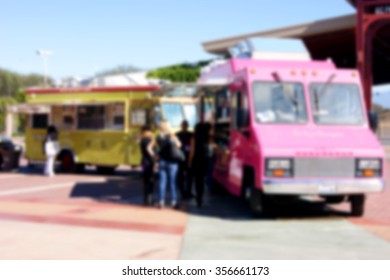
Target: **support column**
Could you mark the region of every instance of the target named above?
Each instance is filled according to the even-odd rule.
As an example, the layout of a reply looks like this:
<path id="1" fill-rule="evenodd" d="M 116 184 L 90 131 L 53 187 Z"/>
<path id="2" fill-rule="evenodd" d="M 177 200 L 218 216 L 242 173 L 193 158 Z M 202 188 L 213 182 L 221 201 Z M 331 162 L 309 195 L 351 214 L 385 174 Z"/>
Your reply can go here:
<path id="1" fill-rule="evenodd" d="M 372 97 L 373 75 L 372 52 L 373 41 L 379 29 L 385 25 L 390 23 L 390 14 L 382 13 L 376 14 L 376 7 L 390 6 L 390 0 L 377 0 L 373 1 L 367 0 L 356 0 L 357 16 L 356 37 L 357 67 L 360 73 L 363 85 L 365 103 L 368 110 L 370 110 L 372 105 Z"/>
<path id="2" fill-rule="evenodd" d="M 13 119 L 13 114 L 8 106 L 7 107 L 6 113 L 5 128 L 5 133 L 7 137 L 12 137 L 13 131 L 13 124 L 14 126 Z"/>

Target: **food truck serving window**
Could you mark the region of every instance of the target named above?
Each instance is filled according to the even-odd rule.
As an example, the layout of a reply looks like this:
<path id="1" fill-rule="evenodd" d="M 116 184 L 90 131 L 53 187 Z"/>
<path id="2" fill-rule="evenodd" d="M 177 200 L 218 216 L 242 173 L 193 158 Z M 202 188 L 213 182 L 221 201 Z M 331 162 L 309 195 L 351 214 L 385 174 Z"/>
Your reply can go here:
<path id="1" fill-rule="evenodd" d="M 147 111 L 144 109 L 136 109 L 132 111 L 131 116 L 131 121 L 132 125 L 138 126 L 142 126 L 147 124 Z"/>
<path id="2" fill-rule="evenodd" d="M 106 128 L 105 127 L 105 107 L 102 105 L 85 105 L 87 106 L 82 106 L 78 107 L 78 112 L 77 110 L 78 118 L 78 129 L 98 130 Z"/>
<path id="3" fill-rule="evenodd" d="M 361 97 L 358 86 L 354 84 L 341 84 L 319 83 L 314 83 L 310 85 L 310 95 L 314 121 L 318 124 L 341 125 L 360 125 L 364 124 L 364 116 Z"/>
<path id="4" fill-rule="evenodd" d="M 32 128 L 41 129 L 46 129 L 48 126 L 48 115 L 46 114 L 36 114 L 32 115 Z"/>
<path id="5" fill-rule="evenodd" d="M 261 123 L 270 123 L 301 124 L 307 122 L 307 113 L 305 101 L 303 85 L 299 83 L 260 82 L 253 82 L 253 96 L 256 122 Z"/>

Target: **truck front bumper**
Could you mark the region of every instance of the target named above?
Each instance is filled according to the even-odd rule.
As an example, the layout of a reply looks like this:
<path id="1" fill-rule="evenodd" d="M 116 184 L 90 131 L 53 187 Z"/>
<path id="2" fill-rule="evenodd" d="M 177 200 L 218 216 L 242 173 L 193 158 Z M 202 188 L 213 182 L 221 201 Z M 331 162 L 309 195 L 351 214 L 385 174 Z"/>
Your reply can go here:
<path id="1" fill-rule="evenodd" d="M 314 180 L 264 180 L 262 183 L 264 194 L 285 195 L 332 195 L 355 194 L 374 193 L 383 191 L 385 187 L 385 182 L 381 179 L 364 179 L 359 180 L 355 180 Z"/>

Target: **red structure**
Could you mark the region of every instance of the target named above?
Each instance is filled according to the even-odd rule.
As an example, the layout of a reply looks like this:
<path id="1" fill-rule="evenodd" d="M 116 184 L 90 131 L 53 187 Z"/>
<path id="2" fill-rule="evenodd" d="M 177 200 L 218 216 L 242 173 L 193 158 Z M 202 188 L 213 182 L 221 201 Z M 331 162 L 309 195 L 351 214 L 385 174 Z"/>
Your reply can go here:
<path id="1" fill-rule="evenodd" d="M 328 19 L 314 21 L 312 22 L 270 30 L 256 32 L 205 42 L 203 44 L 204 49 L 208 52 L 224 56 L 228 55 L 228 49 L 237 43 L 248 38 L 284 38 L 301 39 L 313 59 L 318 60 L 325 60 L 330 59 L 340 68 L 358 68 L 361 74 L 362 80 L 364 85 L 366 106 L 369 110 L 371 106 L 372 85 L 377 85 L 390 84 L 390 0 L 346 0 L 356 8 L 357 12 L 352 14 Z"/>
<path id="2" fill-rule="evenodd" d="M 371 100 L 372 96 L 373 74 L 373 54 L 374 38 L 382 33 L 390 33 L 385 28 L 385 26 L 390 26 L 390 0 L 354 0 L 353 3 L 357 9 L 356 41 L 357 66 L 361 74 L 365 93 L 365 99 L 367 107 L 370 108 L 372 103 Z M 389 44 L 389 58 L 390 56 L 390 44 L 387 40 L 383 43 Z M 390 76 L 390 72 L 386 74 Z"/>

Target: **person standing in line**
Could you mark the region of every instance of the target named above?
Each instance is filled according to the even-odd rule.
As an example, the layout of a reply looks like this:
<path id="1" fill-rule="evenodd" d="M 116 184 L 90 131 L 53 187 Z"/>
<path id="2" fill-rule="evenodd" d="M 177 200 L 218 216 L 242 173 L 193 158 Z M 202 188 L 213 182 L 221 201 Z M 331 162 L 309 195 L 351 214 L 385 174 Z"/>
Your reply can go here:
<path id="1" fill-rule="evenodd" d="M 152 142 L 153 138 L 153 133 L 148 125 L 144 125 L 141 129 L 140 150 L 141 149 L 142 158 L 141 162 L 142 166 L 142 170 L 144 194 L 144 205 L 150 205 L 152 204 L 154 188 L 155 181 L 154 170 L 155 162 L 152 154 L 148 150 L 148 145 Z"/>
<path id="2" fill-rule="evenodd" d="M 166 192 L 166 187 L 168 184 L 170 189 L 171 195 L 171 205 L 174 209 L 178 206 L 177 202 L 176 185 L 176 179 L 178 167 L 177 159 L 174 158 L 174 149 L 181 149 L 181 144 L 176 135 L 171 132 L 170 124 L 165 120 L 160 121 L 160 131 L 158 136 L 156 140 L 151 142 L 148 147 L 148 150 L 151 155 L 155 155 L 153 148 L 157 145 L 158 147 L 158 152 L 156 156 L 158 163 L 159 187 L 159 207 L 162 208 L 165 206 Z"/>
<path id="3" fill-rule="evenodd" d="M 212 126 L 210 121 L 201 121 L 195 126 L 194 135 L 193 141 L 191 143 L 190 162 L 195 179 L 196 191 L 196 201 L 199 208 L 203 206 L 203 197 L 205 181 L 208 170 L 209 158 L 209 150 L 210 134 Z"/>
<path id="4" fill-rule="evenodd" d="M 46 136 L 44 142 L 44 147 L 43 147 L 46 158 L 46 161 L 44 170 L 44 174 L 47 176 L 51 177 L 55 176 L 54 169 L 55 159 L 57 154 L 59 150 L 58 136 L 58 132 L 55 126 L 52 125 L 48 127 Z"/>
<path id="5" fill-rule="evenodd" d="M 181 143 L 182 145 L 182 150 L 185 157 L 184 161 L 179 163 L 179 168 L 177 176 L 177 184 L 179 188 L 181 195 L 182 199 L 186 200 L 191 198 L 192 192 L 192 177 L 191 170 L 189 167 L 189 158 L 191 143 L 193 137 L 193 133 L 188 130 L 189 124 L 187 120 L 184 120 L 181 124 L 181 130 L 176 135 Z"/>
<path id="6" fill-rule="evenodd" d="M 217 147 L 216 143 L 215 142 L 214 131 L 211 126 L 209 133 L 209 139 L 207 149 L 207 163 L 206 180 L 206 184 L 210 193 L 212 194 L 216 194 L 215 185 L 214 187 L 213 180 L 213 174 L 214 168 L 215 154 Z"/>

